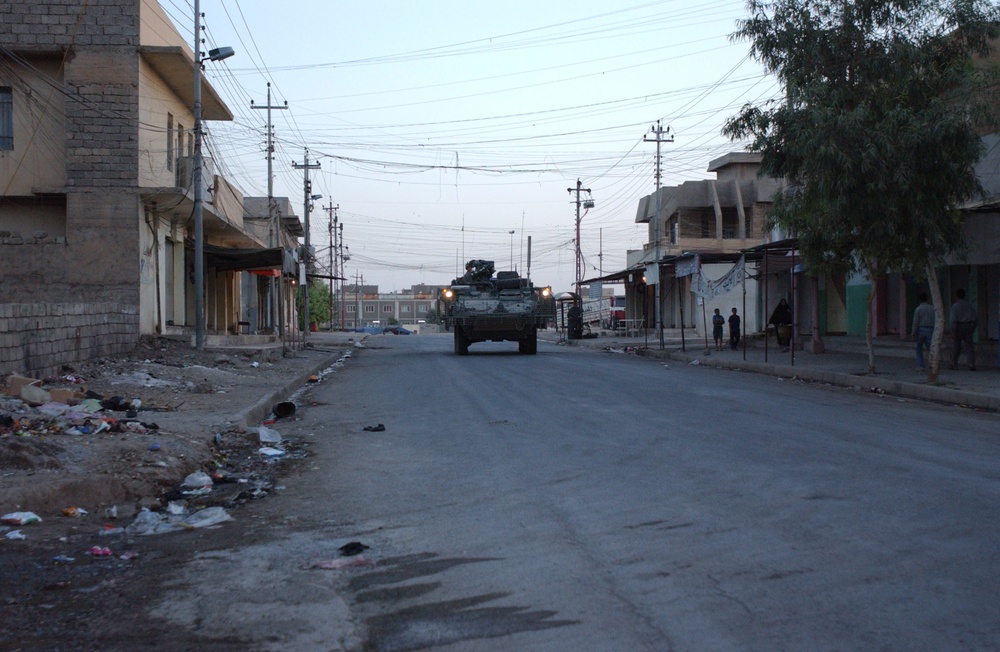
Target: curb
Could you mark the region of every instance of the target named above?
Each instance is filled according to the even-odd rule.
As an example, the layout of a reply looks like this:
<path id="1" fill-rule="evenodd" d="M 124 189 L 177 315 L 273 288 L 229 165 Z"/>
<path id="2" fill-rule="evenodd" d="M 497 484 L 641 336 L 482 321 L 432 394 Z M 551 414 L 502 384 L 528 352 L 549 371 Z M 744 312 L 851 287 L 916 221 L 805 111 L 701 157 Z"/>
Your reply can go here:
<path id="1" fill-rule="evenodd" d="M 664 351 L 665 352 L 638 349 L 638 356 L 672 360 L 687 363 L 699 359 L 699 366 L 708 366 L 720 369 L 733 369 L 781 377 L 795 378 L 815 382 L 821 382 L 840 387 L 874 389 L 885 394 L 919 400 L 956 405 L 961 405 L 993 411 L 1000 411 L 1000 397 L 972 392 L 878 378 L 873 378 L 843 373 L 799 368 L 769 363 L 749 362 L 739 360 L 729 361 L 704 360 L 700 356 Z"/>
<path id="2" fill-rule="evenodd" d="M 333 364 L 344 355 L 344 350 L 339 350 L 308 367 L 306 370 L 278 389 L 263 397 L 250 406 L 234 414 L 226 423 L 239 428 L 247 428 L 261 421 L 272 409 L 275 403 L 285 399 L 306 383 L 310 377 L 314 375 Z"/>

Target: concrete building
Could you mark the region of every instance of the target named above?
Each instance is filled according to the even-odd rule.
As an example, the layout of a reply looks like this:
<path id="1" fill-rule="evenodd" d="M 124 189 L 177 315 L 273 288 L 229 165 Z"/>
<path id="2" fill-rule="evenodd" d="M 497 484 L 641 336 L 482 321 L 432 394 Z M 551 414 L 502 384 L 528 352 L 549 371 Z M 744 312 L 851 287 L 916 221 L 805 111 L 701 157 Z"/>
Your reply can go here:
<path id="1" fill-rule="evenodd" d="M 0 208 L 0 372 L 46 373 L 65 363 L 127 351 L 145 334 L 165 333 L 194 326 L 193 243 L 194 55 L 155 0 L 7 0 L 0 16 L 0 183 L 4 189 Z M 244 220 L 243 192 L 217 172 L 213 160 L 204 159 L 204 201 L 206 332 L 226 334 L 240 331 L 243 270 L 253 268 L 283 269 L 282 252 L 260 253 L 269 243 Z M 204 121 L 232 120 L 232 113 L 203 76 L 201 92 Z M 241 250 L 245 258 L 218 255 L 221 250 Z"/>
<path id="2" fill-rule="evenodd" d="M 392 320 L 404 326 L 416 326 L 430 318 L 435 320 L 438 293 L 446 286 L 420 284 L 412 286 L 409 290 L 391 293 L 380 293 L 377 285 L 346 285 L 342 293 L 338 291 L 336 304 L 343 309 L 344 327 L 349 329 L 370 326 L 377 322 L 384 327 Z"/>
<path id="3" fill-rule="evenodd" d="M 627 251 L 627 268 L 599 279 L 588 279 L 584 282 L 622 283 L 625 287 L 626 307 L 625 323 L 628 328 L 652 328 L 658 321 L 656 312 L 659 299 L 663 328 L 668 329 L 691 328 L 700 332 L 704 327 L 703 313 L 711 314 L 716 307 L 727 316 L 735 306 L 744 314 L 743 283 L 711 298 L 699 299 L 697 280 L 701 278 L 713 283 L 731 272 L 745 250 L 765 242 L 770 235 L 764 231 L 764 219 L 772 195 L 782 185 L 779 180 L 759 176 L 760 155 L 736 151 L 711 161 L 707 170 L 716 174 L 716 179 L 689 181 L 677 186 L 667 186 L 639 201 L 635 222 L 648 225 L 648 238 L 642 249 Z M 761 326 L 757 283 L 749 278 L 746 283 L 747 329 L 754 330 Z"/>

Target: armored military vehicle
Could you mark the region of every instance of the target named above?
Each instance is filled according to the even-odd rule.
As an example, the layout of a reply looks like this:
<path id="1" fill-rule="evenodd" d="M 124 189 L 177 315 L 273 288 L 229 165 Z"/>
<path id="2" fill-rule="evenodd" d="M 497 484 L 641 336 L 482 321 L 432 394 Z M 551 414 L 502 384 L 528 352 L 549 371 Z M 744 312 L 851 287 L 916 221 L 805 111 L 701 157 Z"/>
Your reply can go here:
<path id="1" fill-rule="evenodd" d="M 466 265 L 466 274 L 453 280 L 452 284 L 443 290 L 439 298 L 438 310 L 446 329 L 454 329 L 454 352 L 459 355 L 467 355 L 470 344 L 487 341 L 518 341 L 520 354 L 537 354 L 537 329 L 546 327 L 555 317 L 555 304 L 550 287 L 535 288 L 529 279 L 520 277 L 516 271 L 498 272 L 494 278 L 494 261 L 472 260 Z"/>

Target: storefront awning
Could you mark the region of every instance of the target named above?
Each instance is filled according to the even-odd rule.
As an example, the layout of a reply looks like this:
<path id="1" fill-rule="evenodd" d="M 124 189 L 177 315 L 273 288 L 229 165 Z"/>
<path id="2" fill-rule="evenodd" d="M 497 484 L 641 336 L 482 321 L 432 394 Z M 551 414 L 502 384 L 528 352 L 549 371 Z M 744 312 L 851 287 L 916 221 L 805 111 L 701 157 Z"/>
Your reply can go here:
<path id="1" fill-rule="evenodd" d="M 635 267 L 637 268 L 628 269 L 616 272 L 599 277 L 581 280 L 581 285 L 597 283 L 625 283 L 628 279 L 629 275 L 637 273 L 641 275 L 645 272 L 645 267 Z"/>
<path id="2" fill-rule="evenodd" d="M 221 247 L 205 244 L 204 249 L 207 260 L 207 267 L 213 268 L 219 271 L 230 271 L 279 270 L 283 269 L 284 256 L 282 248 L 250 249 L 237 249 Z M 286 273 L 295 271 L 286 269 Z"/>

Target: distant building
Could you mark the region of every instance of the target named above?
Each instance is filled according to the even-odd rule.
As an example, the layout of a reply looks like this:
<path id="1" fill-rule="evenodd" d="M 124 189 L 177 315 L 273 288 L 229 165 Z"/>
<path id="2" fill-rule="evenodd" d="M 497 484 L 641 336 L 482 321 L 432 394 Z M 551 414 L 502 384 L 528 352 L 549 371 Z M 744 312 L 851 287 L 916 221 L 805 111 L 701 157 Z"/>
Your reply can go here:
<path id="1" fill-rule="evenodd" d="M 391 318 L 403 325 L 414 325 L 427 320 L 429 313 L 436 315 L 437 294 L 446 286 L 421 284 L 412 286 L 409 290 L 391 293 L 380 293 L 377 285 L 345 285 L 342 294 L 339 290 L 336 299 L 337 309 L 343 308 L 342 318 L 339 323 L 335 315 L 335 327 L 358 328 L 370 325 L 377 321 L 384 326 Z"/>

